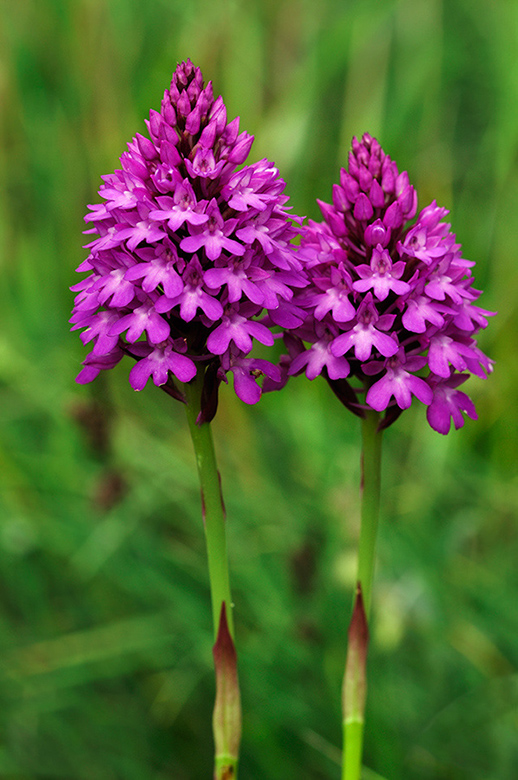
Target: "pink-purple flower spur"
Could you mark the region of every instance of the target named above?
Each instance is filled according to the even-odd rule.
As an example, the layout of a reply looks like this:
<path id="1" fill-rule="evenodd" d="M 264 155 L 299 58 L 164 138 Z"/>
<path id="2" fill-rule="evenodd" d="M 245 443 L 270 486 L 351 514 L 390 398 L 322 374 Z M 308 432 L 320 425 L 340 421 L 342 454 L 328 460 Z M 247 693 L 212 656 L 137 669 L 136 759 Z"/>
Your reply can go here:
<path id="1" fill-rule="evenodd" d="M 456 429 L 464 425 L 464 413 L 476 420 L 476 412 L 471 399 L 457 388 L 473 373 L 483 378 L 491 371 L 492 361 L 478 349 L 475 334 L 487 325 L 488 312 L 474 304 L 481 293 L 473 288 L 472 263 L 462 258 L 461 249 L 445 218 L 448 212 L 434 202 L 417 214 L 417 197 L 406 172 L 400 174 L 395 163 L 384 153 L 377 141 L 366 133 L 360 142 L 354 138 L 348 168 L 340 171 L 340 183 L 333 186 L 333 204 L 318 201 L 325 221 L 321 223 L 310 222 L 302 236 L 300 255 L 311 283 L 296 294 L 294 302 L 307 312 L 303 325 L 290 330 L 290 356 L 283 359 L 284 376 L 304 372 L 311 380 L 322 373 L 342 402 L 360 416 L 366 407 L 385 413 L 382 426 L 388 426 L 416 397 L 427 406 L 428 423 L 438 432 L 447 434 L 453 422 Z"/>
<path id="2" fill-rule="evenodd" d="M 271 324 L 301 324 L 305 313 L 291 302 L 294 289 L 305 285 L 302 264 L 290 242 L 297 232 L 285 206 L 288 199 L 276 168 L 265 159 L 243 167 L 254 138 L 239 130 L 239 117 L 228 122 L 222 97 L 214 98 L 211 81 L 205 86 L 201 72 L 188 61 L 178 66 L 158 112 L 152 110 L 147 125 L 150 138 L 137 134 L 120 158 L 121 168 L 104 177 L 99 192 L 105 203 L 93 205 L 85 219 L 93 224 L 88 258 L 77 268 L 90 274 L 72 289 L 78 293 L 71 320 L 74 329 L 83 329 L 81 340 L 92 348 L 77 379 L 80 383 L 91 382 L 101 371 L 114 367 L 125 354 L 137 361 L 128 378 L 133 389 L 141 391 L 149 379 L 175 397 L 182 397 L 173 380 L 190 381 L 201 363 L 215 390 L 228 371 L 233 374 L 235 391 L 244 402 L 255 403 L 261 395 L 257 379 L 265 374 L 272 382 L 280 379 L 278 368 L 265 360 L 249 358 L 254 339 L 265 345 L 273 345 L 273 333 L 257 319 L 267 312 Z"/>

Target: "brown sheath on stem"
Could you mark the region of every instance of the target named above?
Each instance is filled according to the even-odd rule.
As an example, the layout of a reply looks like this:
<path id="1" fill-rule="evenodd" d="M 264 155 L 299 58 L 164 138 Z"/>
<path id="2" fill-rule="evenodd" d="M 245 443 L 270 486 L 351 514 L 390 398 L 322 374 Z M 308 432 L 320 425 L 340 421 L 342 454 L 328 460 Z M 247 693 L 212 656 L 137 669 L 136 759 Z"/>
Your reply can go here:
<path id="1" fill-rule="evenodd" d="M 219 780 L 230 780 L 235 777 L 241 736 L 242 723 L 240 695 L 237 668 L 237 656 L 233 640 L 229 631 L 226 613 L 226 603 L 222 603 L 217 639 L 213 649 L 216 678 L 216 698 L 213 719 L 213 726 L 215 745 L 216 770 L 215 777 Z"/>
<path id="2" fill-rule="evenodd" d="M 361 583 L 358 581 L 352 616 L 348 632 L 348 645 L 346 665 L 342 694 L 342 702 L 344 723 L 356 721 L 363 723 L 367 690 L 366 677 L 366 665 L 369 635 L 368 625 L 363 602 Z"/>

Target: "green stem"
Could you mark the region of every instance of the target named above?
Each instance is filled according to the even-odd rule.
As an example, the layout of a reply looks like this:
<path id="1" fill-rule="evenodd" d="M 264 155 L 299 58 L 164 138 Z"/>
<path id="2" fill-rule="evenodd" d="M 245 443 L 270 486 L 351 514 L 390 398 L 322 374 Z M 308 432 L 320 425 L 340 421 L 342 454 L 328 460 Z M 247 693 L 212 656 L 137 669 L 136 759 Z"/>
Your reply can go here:
<path id="1" fill-rule="evenodd" d="M 360 780 L 361 776 L 363 741 L 363 722 L 351 722 L 344 724 L 344 740 L 347 744 L 347 750 L 344 749 L 344 759 L 342 776 L 343 780 Z"/>
<path id="2" fill-rule="evenodd" d="M 348 648 L 343 688 L 343 729 L 344 745 L 342 771 L 342 780 L 360 780 L 361 776 L 365 707 L 367 684 L 366 664 L 368 640 L 368 618 L 370 610 L 380 503 L 381 465 L 381 449 L 382 435 L 378 430 L 380 415 L 370 409 L 362 421 L 362 477 L 361 524 L 358 557 L 357 590 L 349 634 Z"/>
<path id="3" fill-rule="evenodd" d="M 201 399 L 203 387 L 204 371 L 200 368 L 195 378 L 184 387 L 187 402 L 186 411 L 195 453 L 200 483 L 208 561 L 214 632 L 215 641 L 217 637 L 222 606 L 225 602 L 227 620 L 230 636 L 234 639 L 234 633 L 227 550 L 225 520 L 225 513 L 210 424 L 206 423 L 198 425 L 196 421 L 201 408 Z"/>
<path id="4" fill-rule="evenodd" d="M 368 620 L 370 612 L 371 597 L 375 560 L 375 556 L 380 504 L 382 432 L 378 432 L 380 414 L 370 409 L 362 421 L 362 487 L 361 524 L 358 557 L 358 570 L 357 579 L 361 585 L 364 608 Z"/>
<path id="5" fill-rule="evenodd" d="M 238 755 L 241 736 L 241 709 L 236 657 L 227 550 L 225 513 L 210 424 L 206 423 L 198 424 L 197 419 L 201 409 L 205 369 L 199 368 L 196 377 L 184 387 L 187 404 L 186 411 L 195 453 L 200 483 L 209 571 L 215 643 L 213 648 L 216 678 L 216 699 L 213 718 L 213 729 L 215 752 L 213 780 L 237 780 Z"/>

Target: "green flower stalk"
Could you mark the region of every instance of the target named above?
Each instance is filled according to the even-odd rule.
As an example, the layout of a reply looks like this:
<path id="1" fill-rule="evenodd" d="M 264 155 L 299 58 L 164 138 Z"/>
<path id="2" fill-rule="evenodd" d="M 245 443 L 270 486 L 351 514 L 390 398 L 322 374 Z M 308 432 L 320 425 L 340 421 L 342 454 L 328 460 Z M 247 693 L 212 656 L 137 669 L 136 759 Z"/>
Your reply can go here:
<path id="1" fill-rule="evenodd" d="M 241 709 L 232 610 L 227 549 L 225 512 L 210 423 L 201 421 L 204 402 L 205 370 L 199 367 L 196 377 L 189 383 L 185 385 L 186 411 L 195 453 L 200 484 L 209 573 L 215 642 L 213 650 L 216 678 L 216 698 L 213 719 L 213 729 L 215 748 L 214 780 L 228 780 L 236 778 L 241 730 Z"/>
<path id="2" fill-rule="evenodd" d="M 344 743 L 342 773 L 342 780 L 360 780 L 361 772 L 365 707 L 367 691 L 367 672 L 366 667 L 369 631 L 368 626 L 375 561 L 375 556 L 380 504 L 381 468 L 381 450 L 382 432 L 379 428 L 380 415 L 372 411 L 366 411 L 362 423 L 362 447 L 361 490 L 362 495 L 360 536 L 358 552 L 357 587 L 353 611 L 348 636 L 348 646 L 344 679 L 342 704 L 343 710 L 343 735 Z"/>
<path id="3" fill-rule="evenodd" d="M 236 778 L 241 730 L 241 710 L 239 686 L 237 672 L 237 657 L 235 647 L 226 535 L 226 520 L 219 473 L 217 466 L 210 423 L 201 421 L 205 380 L 205 370 L 199 367 L 196 377 L 189 383 L 185 385 L 186 411 L 195 453 L 200 484 L 210 583 L 215 643 L 213 650 L 216 678 L 216 698 L 213 719 L 213 729 L 215 748 L 214 780 L 229 780 Z"/>
<path id="4" fill-rule="evenodd" d="M 381 419 L 378 413 L 371 411 L 366 411 L 362 423 L 361 490 L 361 519 L 360 536 L 358 552 L 358 567 L 357 580 L 360 584 L 363 603 L 366 617 L 370 615 L 371 595 L 374 572 L 376 543 L 380 508 L 381 484 L 381 466 L 382 432 L 380 428 Z"/>
<path id="5" fill-rule="evenodd" d="M 184 386 L 186 401 L 186 412 L 195 454 L 200 484 L 202 508 L 206 541 L 211 592 L 214 633 L 215 641 L 217 638 L 222 608 L 226 604 L 226 619 L 232 639 L 234 634 L 229 578 L 224 506 L 211 429 L 209 422 L 199 422 L 202 411 L 202 398 L 205 378 L 203 369 L 199 369 L 195 378 Z"/>

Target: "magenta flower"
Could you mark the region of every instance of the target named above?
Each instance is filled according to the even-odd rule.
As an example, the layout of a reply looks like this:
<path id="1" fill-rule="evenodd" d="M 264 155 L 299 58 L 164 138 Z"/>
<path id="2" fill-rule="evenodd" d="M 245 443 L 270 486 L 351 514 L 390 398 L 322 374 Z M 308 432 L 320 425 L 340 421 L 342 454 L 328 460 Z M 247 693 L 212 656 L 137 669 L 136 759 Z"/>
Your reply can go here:
<path id="1" fill-rule="evenodd" d="M 411 288 L 410 284 L 400 280 L 405 268 L 405 261 L 399 261 L 393 265 L 388 251 L 379 243 L 372 251 L 370 266 L 364 265 L 358 265 L 356 270 L 361 279 L 353 283 L 353 289 L 360 292 L 365 292 L 372 288 L 377 299 L 381 301 L 385 300 L 391 291 L 399 295 L 409 292 Z"/>
<path id="2" fill-rule="evenodd" d="M 304 309 L 307 315 L 302 326 L 289 327 L 290 354 L 282 359 L 283 378 L 304 371 L 310 380 L 322 373 L 344 405 L 362 417 L 367 408 L 386 413 L 381 426 L 387 427 L 416 397 L 428 407 L 427 421 L 437 432 L 448 433 L 452 421 L 457 429 L 464 424 L 463 412 L 476 419 L 473 403 L 458 387 L 471 373 L 485 378 L 492 370 L 492 362 L 476 345 L 475 334 L 487 325 L 489 312 L 474 305 L 481 293 L 473 288 L 472 262 L 461 258 L 461 248 L 445 219 L 447 211 L 434 202 L 417 214 L 417 197 L 406 172 L 400 174 L 395 163 L 383 152 L 378 142 L 366 133 L 360 142 L 354 138 L 348 168 L 340 171 L 340 183 L 333 186 L 333 205 L 318 201 L 325 221 L 321 223 L 310 222 L 303 233 L 299 255 L 311 282 L 290 301 Z M 267 387 L 272 390 L 276 383 L 268 377 Z"/>
<path id="3" fill-rule="evenodd" d="M 306 313 L 292 302 L 295 290 L 306 284 L 301 261 L 291 243 L 301 219 L 287 215 L 283 183 L 276 168 L 266 160 L 243 166 L 254 138 L 239 130 L 239 118 L 228 122 L 222 97 L 214 99 L 211 82 L 205 85 L 200 70 L 189 61 L 179 64 L 165 93 L 160 112 L 151 111 L 147 125 L 149 137 L 137 134 L 121 157 L 121 169 L 104 177 L 99 192 L 105 203 L 90 206 L 86 220 L 94 225 L 87 231 L 96 237 L 86 245 L 91 254 L 77 269 L 90 275 L 72 288 L 77 294 L 71 320 L 74 329 L 83 328 L 82 341 L 93 345 L 77 381 L 90 382 L 103 370 L 111 369 L 126 354 L 136 361 L 128 378 L 133 389 L 141 391 L 149 379 L 172 395 L 183 398 L 174 381 L 187 382 L 194 378 L 198 364 L 205 366 L 211 385 L 207 393 L 213 396 L 228 371 L 233 375 L 236 394 L 247 403 L 255 403 L 262 393 L 258 380 L 265 375 L 270 382 L 280 381 L 280 369 L 265 360 L 249 358 L 255 340 L 265 345 L 273 345 L 273 334 L 259 319 L 267 315 L 270 323 L 301 325 Z M 205 420 L 215 412 L 214 397 L 207 402 Z"/>
<path id="4" fill-rule="evenodd" d="M 444 434 L 449 432 L 452 419 L 456 430 L 464 425 L 463 411 L 471 418 L 476 420 L 477 416 L 473 401 L 464 393 L 456 388 L 468 378 L 469 375 L 457 374 L 448 380 L 440 382 L 435 386 L 433 399 L 427 410 L 427 419 L 432 428 Z"/>
<path id="5" fill-rule="evenodd" d="M 238 223 L 237 219 L 224 219 L 214 198 L 207 206 L 206 213 L 207 221 L 203 224 L 193 226 L 188 237 L 183 238 L 179 245 L 181 249 L 188 252 L 196 252 L 203 246 L 208 259 L 213 261 L 218 259 L 225 249 L 230 255 L 239 256 L 243 255 L 245 251 L 245 246 L 234 239 L 229 238 L 233 233 Z"/>
<path id="6" fill-rule="evenodd" d="M 426 363 L 426 358 L 422 356 L 415 356 L 407 357 L 402 348 L 398 354 L 386 360 L 381 368 L 385 370 L 382 377 L 369 387 L 366 396 L 366 404 L 371 408 L 380 412 L 386 409 L 393 396 L 400 409 L 410 408 L 412 395 L 414 395 L 426 405 L 430 404 L 433 398 L 433 392 L 425 380 L 417 376 L 413 372 L 422 368 Z"/>
<path id="7" fill-rule="evenodd" d="M 390 329 L 395 319 L 395 314 L 384 314 L 380 316 L 369 293 L 359 305 L 356 317 L 358 323 L 349 330 L 337 336 L 332 343 L 331 350 L 335 356 L 344 355 L 353 345 L 355 356 L 358 360 L 364 362 L 370 359 L 373 348 L 377 350 L 383 356 L 390 357 L 398 351 L 398 341 L 390 335 L 382 332 Z"/>
<path id="8" fill-rule="evenodd" d="M 167 226 L 171 231 L 175 232 L 186 222 L 193 225 L 199 225 L 207 222 L 209 218 L 208 214 L 202 213 L 196 210 L 197 205 L 194 191 L 187 178 L 176 186 L 173 198 L 167 196 L 157 197 L 157 202 L 160 208 L 150 212 L 150 217 L 160 222 L 167 220 Z"/>

